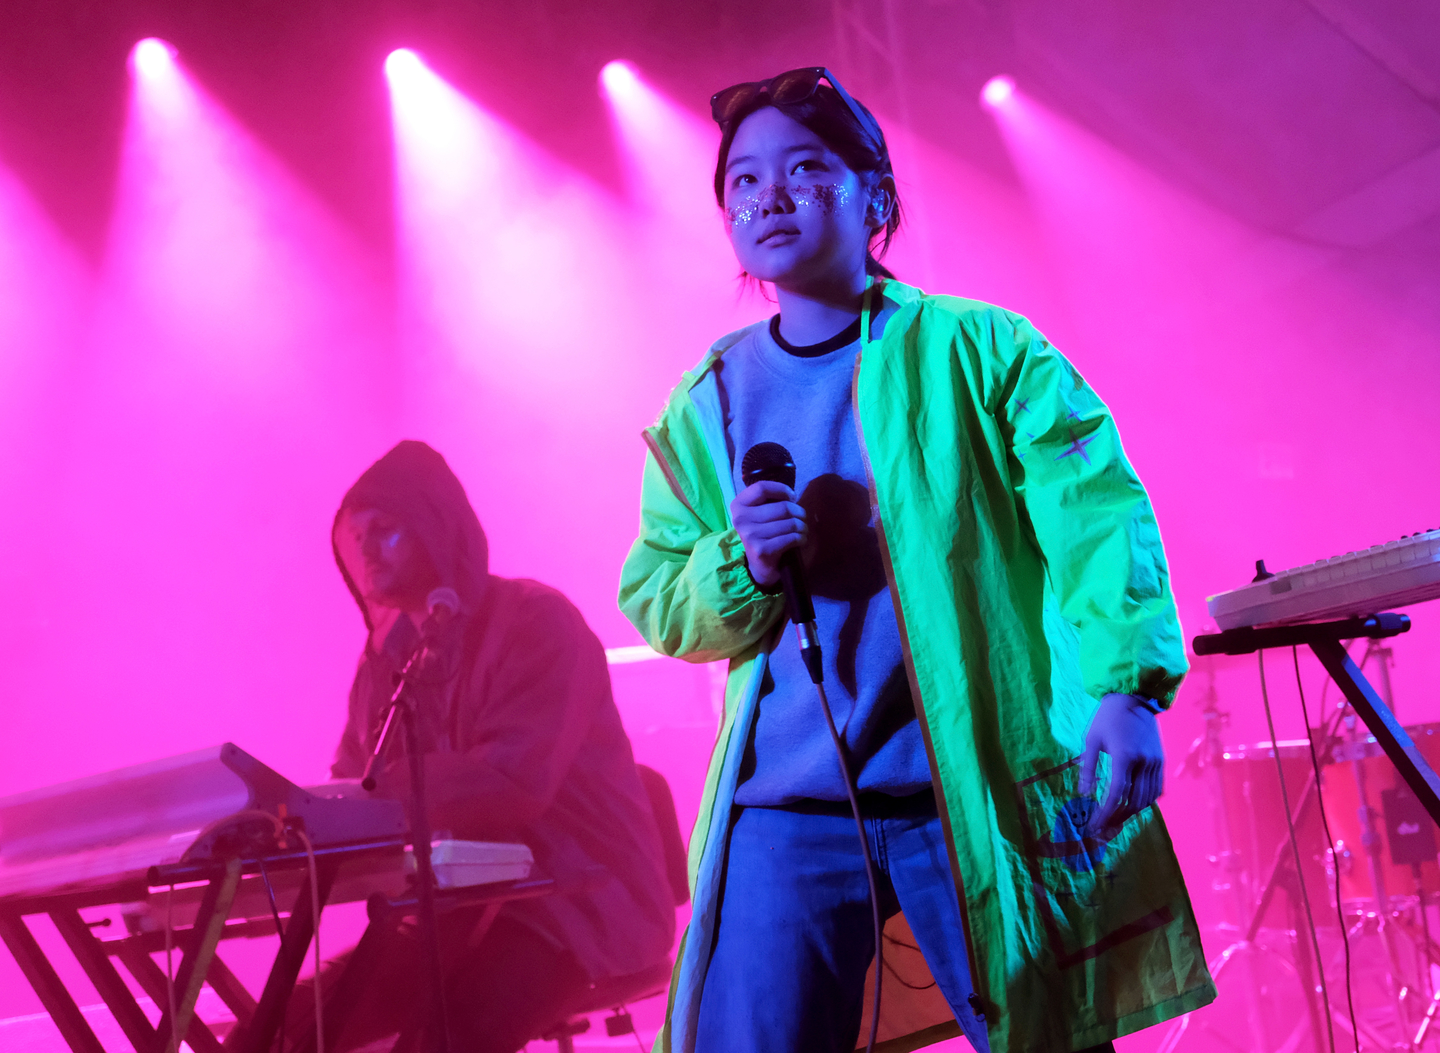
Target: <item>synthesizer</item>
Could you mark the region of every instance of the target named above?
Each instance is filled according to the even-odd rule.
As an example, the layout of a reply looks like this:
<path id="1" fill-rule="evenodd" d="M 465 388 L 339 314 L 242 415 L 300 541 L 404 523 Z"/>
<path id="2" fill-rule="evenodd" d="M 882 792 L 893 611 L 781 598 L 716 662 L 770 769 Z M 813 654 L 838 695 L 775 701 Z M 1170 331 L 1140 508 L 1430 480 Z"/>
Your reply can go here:
<path id="1" fill-rule="evenodd" d="M 1434 529 L 1261 577 L 1240 588 L 1207 598 L 1209 613 L 1221 630 L 1278 623 L 1312 621 L 1374 614 L 1440 596 L 1440 529 Z"/>
<path id="2" fill-rule="evenodd" d="M 398 855 L 409 828 L 401 802 L 354 794 L 345 787 L 299 787 L 230 742 L 215 747 L 31 791 L 0 799 L 0 897 L 22 893 L 37 894 L 72 886 L 90 886 L 132 878 L 157 865 L 202 861 L 234 851 L 242 819 L 251 823 L 247 836 L 254 842 L 254 820 L 283 838 L 285 830 L 301 827 L 316 849 L 355 843 L 394 841 Z"/>

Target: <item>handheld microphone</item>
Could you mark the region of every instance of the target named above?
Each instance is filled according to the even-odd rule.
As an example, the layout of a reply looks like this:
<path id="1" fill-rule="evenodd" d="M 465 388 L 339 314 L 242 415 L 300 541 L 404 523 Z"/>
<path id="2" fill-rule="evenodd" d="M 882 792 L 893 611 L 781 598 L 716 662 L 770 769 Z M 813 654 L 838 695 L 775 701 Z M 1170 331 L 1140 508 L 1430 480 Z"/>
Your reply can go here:
<path id="1" fill-rule="evenodd" d="M 792 549 L 782 555 L 779 566 L 780 579 L 786 599 L 787 613 L 796 628 L 801 657 L 813 683 L 820 684 L 823 679 L 822 653 L 813 605 L 798 550 Z M 792 456 L 784 446 L 774 442 L 763 442 L 754 445 L 744 455 L 741 466 L 742 481 L 747 487 L 758 481 L 775 481 L 793 489 L 796 481 L 796 471 Z"/>

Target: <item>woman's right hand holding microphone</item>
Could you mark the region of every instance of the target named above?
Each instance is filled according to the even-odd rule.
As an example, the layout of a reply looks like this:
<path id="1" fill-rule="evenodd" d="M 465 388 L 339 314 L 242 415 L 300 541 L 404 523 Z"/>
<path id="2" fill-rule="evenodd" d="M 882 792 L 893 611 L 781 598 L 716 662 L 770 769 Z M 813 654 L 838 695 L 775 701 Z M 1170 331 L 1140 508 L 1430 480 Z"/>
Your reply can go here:
<path id="1" fill-rule="evenodd" d="M 779 482 L 764 480 L 752 484 L 738 493 L 730 505 L 732 519 L 741 538 L 751 575 L 758 584 L 768 589 L 779 583 L 779 562 L 786 551 L 802 546 L 808 539 L 808 524 L 805 510 L 792 489 Z"/>

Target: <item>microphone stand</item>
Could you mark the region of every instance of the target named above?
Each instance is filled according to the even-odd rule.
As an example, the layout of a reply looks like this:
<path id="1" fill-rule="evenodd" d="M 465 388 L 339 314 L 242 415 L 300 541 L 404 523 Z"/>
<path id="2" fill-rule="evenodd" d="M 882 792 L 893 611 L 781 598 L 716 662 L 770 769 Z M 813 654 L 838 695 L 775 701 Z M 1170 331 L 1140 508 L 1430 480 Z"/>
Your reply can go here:
<path id="1" fill-rule="evenodd" d="M 430 989 L 427 1008 L 430 1051 L 434 1053 L 449 1053 L 450 1047 L 444 992 L 444 980 L 438 941 L 438 927 L 435 902 L 435 880 L 431 858 L 432 834 L 428 818 L 424 763 L 420 748 L 415 707 L 406 694 L 409 676 L 430 648 L 422 642 L 395 677 L 396 686 L 389 703 L 375 748 L 365 767 L 361 782 L 364 789 L 372 792 L 376 786 L 374 774 L 394 735 L 396 727 L 403 724 L 411 778 L 411 838 L 417 873 L 417 918 L 422 955 L 426 962 Z"/>

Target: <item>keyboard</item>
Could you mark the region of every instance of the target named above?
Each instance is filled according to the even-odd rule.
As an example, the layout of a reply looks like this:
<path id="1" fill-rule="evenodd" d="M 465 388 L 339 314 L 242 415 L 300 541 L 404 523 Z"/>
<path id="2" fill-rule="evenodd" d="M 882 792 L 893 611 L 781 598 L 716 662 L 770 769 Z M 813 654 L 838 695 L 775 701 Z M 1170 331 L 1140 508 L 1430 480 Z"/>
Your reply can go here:
<path id="1" fill-rule="evenodd" d="M 302 826 L 316 849 L 352 844 L 394 842 L 397 858 L 409 832 L 402 803 L 352 792 L 349 784 L 306 788 L 292 783 L 230 742 L 219 746 L 31 791 L 0 799 L 0 897 L 22 894 L 41 895 L 61 888 L 88 887 L 142 878 L 151 866 L 203 861 L 226 850 L 227 819 L 243 816 L 276 820 Z"/>
<path id="2" fill-rule="evenodd" d="M 533 854 L 527 845 L 442 839 L 432 841 L 432 864 L 438 890 L 458 889 L 527 879 L 533 871 Z M 407 893 L 416 868 L 412 852 L 397 845 L 391 850 L 359 853 L 341 863 L 326 901 L 331 904 L 364 901 L 378 891 L 393 899 Z M 193 924 L 206 886 L 195 884 L 152 891 L 145 900 L 124 903 L 120 915 L 130 935 L 162 931 L 168 917 L 171 927 L 182 928 Z M 271 870 L 267 875 L 249 874 L 241 878 L 228 916 L 233 924 L 270 920 L 272 892 L 282 913 L 288 914 L 293 907 L 305 872 L 304 868 Z"/>
<path id="3" fill-rule="evenodd" d="M 1440 596 L 1440 529 L 1432 529 L 1372 547 L 1285 570 L 1207 599 L 1209 613 L 1221 630 L 1277 623 L 1313 621 L 1378 613 Z"/>

